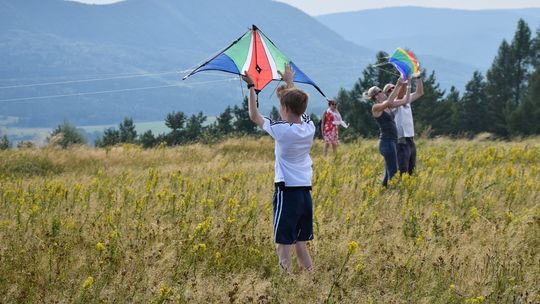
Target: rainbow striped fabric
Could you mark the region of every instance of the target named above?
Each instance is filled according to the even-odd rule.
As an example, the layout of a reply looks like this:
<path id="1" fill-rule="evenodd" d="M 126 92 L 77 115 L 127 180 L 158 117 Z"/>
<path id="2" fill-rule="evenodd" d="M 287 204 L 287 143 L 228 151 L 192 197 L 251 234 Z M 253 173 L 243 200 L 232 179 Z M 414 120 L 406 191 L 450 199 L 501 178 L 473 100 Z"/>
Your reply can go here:
<path id="1" fill-rule="evenodd" d="M 397 48 L 393 55 L 389 58 L 389 62 L 395 66 L 400 73 L 402 78 L 405 80 L 409 78 L 409 76 L 419 71 L 419 64 L 414 54 L 414 53 L 406 51 L 402 48 Z"/>
<path id="2" fill-rule="evenodd" d="M 269 83 L 273 80 L 280 80 L 281 78 L 277 71 L 284 72 L 285 64 L 289 63 L 295 73 L 293 81 L 312 85 L 324 96 L 324 94 L 318 86 L 278 49 L 271 40 L 266 37 L 254 24 L 251 30 L 248 31 L 224 50 L 186 75 L 184 79 L 198 72 L 209 70 L 215 70 L 227 72 L 239 75 L 246 71 L 250 74 L 255 83 L 255 89 L 258 93 Z"/>

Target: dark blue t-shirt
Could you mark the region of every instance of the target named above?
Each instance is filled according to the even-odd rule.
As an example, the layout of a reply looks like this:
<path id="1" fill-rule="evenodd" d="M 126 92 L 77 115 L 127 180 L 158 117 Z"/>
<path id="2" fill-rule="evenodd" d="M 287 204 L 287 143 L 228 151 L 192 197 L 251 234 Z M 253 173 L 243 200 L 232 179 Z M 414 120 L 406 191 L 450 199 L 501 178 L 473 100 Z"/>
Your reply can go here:
<path id="1" fill-rule="evenodd" d="M 383 111 L 382 115 L 378 117 L 375 118 L 377 125 L 379 126 L 380 134 L 379 138 L 382 139 L 386 139 L 397 140 L 397 129 L 393 114 L 391 114 L 385 111 Z"/>

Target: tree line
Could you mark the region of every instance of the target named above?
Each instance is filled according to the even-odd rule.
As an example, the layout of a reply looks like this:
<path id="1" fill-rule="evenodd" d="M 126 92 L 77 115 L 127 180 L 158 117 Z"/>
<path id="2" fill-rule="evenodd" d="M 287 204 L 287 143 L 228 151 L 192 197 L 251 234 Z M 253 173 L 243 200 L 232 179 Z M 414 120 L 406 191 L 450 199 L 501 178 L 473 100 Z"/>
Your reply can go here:
<path id="1" fill-rule="evenodd" d="M 244 99 L 241 107 L 236 106 L 232 107 L 228 106 L 216 119 L 213 123 L 207 124 L 207 117 L 201 112 L 188 117 L 184 112 L 173 112 L 168 114 L 165 119 L 165 124 L 170 130 L 169 132 L 155 135 L 150 129 L 141 134 L 137 134 L 132 118 L 125 118 L 123 122 L 119 124 L 118 129 L 114 128 L 106 129 L 102 137 L 97 139 L 95 143 L 96 147 L 103 147 L 112 146 L 123 143 L 139 144 L 146 148 L 151 148 L 160 145 L 173 146 L 198 142 L 209 143 L 218 141 L 226 137 L 243 136 L 249 135 L 256 136 L 263 134 L 249 118 L 248 105 L 247 97 Z M 276 107 L 272 107 L 269 117 L 276 120 L 279 119 L 279 113 Z M 318 119 L 315 115 L 311 118 Z"/>
<path id="2" fill-rule="evenodd" d="M 479 133 L 488 132 L 500 138 L 535 135 L 540 134 L 540 27 L 533 38 L 530 28 L 524 20 L 519 20 L 515 34 L 511 42 L 503 40 L 490 68 L 485 75 L 478 71 L 474 72 L 463 93 L 453 87 L 447 92 L 439 87 L 434 70 L 430 73 L 423 71 L 424 85 L 424 96 L 412 105 L 417 133 L 432 136 L 442 135 L 460 137 L 472 137 Z M 190 116 L 181 111 L 168 113 L 164 121 L 170 132 L 155 135 L 151 130 L 137 134 L 133 120 L 127 117 L 115 128 L 106 129 L 101 137 L 94 142 L 97 147 L 106 147 L 123 143 L 140 144 L 146 149 L 162 145 L 171 146 L 197 142 L 209 143 L 231 136 L 258 135 L 262 134 L 250 120 L 248 114 L 247 98 L 244 98 L 241 106 L 228 107 L 211 123 L 207 123 L 208 117 L 201 112 Z M 387 83 L 395 83 L 398 76 L 387 68 L 378 67 L 388 62 L 388 54 L 384 52 L 377 52 L 374 64 L 368 66 L 350 90 L 342 88 L 335 99 L 345 121 L 350 122 L 350 127 L 342 131 L 342 138 L 346 141 L 364 137 L 375 137 L 379 132 L 371 114 L 371 104 L 363 99 L 362 94 L 374 85 L 382 86 Z M 65 148 L 72 144 L 86 144 L 85 137 L 72 125 L 66 121 L 53 130 L 48 140 Z M 0 149 L 9 149 L 12 145 L 4 134 L 0 139 Z M 279 119 L 278 108 L 273 107 L 269 116 L 273 119 Z M 311 117 L 317 126 L 321 120 L 313 113 Z M 18 147 L 25 147 L 29 143 L 19 143 Z M 320 128 L 316 134 L 320 137 Z"/>

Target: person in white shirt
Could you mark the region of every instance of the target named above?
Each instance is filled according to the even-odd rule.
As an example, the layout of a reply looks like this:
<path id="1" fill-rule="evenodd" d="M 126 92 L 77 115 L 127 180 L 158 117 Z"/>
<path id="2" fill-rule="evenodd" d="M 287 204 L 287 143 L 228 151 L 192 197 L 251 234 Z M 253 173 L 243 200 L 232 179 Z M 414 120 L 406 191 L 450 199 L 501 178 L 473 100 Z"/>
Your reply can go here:
<path id="1" fill-rule="evenodd" d="M 250 119 L 258 126 L 266 131 L 275 141 L 275 190 L 273 200 L 273 232 L 280 267 L 289 274 L 292 272 L 292 265 L 291 250 L 295 248 L 299 265 L 302 269 L 310 271 L 312 267 L 312 262 L 306 242 L 313 239 L 313 208 L 311 196 L 312 161 L 310 157 L 310 152 L 315 132 L 315 125 L 305 113 L 308 101 L 308 95 L 303 91 L 294 87 L 293 80 L 294 73 L 291 67 L 286 63 L 284 73 L 280 74 L 287 85 L 280 86 L 277 90 L 277 95 L 280 101 L 279 111 L 282 120 L 274 121 L 261 115 L 256 106 L 256 97 L 252 77 L 245 71 L 242 77 L 247 84 L 249 91 L 248 105 Z"/>
<path id="2" fill-rule="evenodd" d="M 411 105 L 411 103 L 419 99 L 424 94 L 423 83 L 420 71 L 412 76 L 415 81 L 416 89 L 414 93 L 411 93 L 411 80 L 408 81 L 406 92 L 403 94 L 399 94 L 395 102 L 404 103 L 393 110 L 395 117 L 395 121 L 397 129 L 398 141 L 397 149 L 398 167 L 401 175 L 405 173 L 413 174 L 416 164 L 416 147 L 414 141 L 414 126 Z M 382 91 L 387 95 L 391 94 L 395 87 L 393 84 L 386 84 Z"/>

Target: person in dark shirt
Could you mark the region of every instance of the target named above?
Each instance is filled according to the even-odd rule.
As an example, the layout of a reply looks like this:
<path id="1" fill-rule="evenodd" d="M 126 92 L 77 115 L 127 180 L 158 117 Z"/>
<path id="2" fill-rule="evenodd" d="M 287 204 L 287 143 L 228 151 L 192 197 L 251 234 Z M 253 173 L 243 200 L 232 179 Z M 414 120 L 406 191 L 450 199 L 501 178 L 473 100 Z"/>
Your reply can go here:
<path id="1" fill-rule="evenodd" d="M 364 95 L 365 99 L 374 101 L 372 108 L 372 115 L 376 121 L 380 131 L 379 140 L 379 151 L 384 158 L 385 169 L 385 173 L 382 185 L 388 189 L 388 183 L 394 176 L 398 170 L 397 155 L 397 129 L 393 113 L 390 109 L 401 105 L 395 102 L 397 95 L 403 84 L 403 82 L 400 77 L 396 84 L 396 88 L 388 97 L 380 88 L 376 86 L 371 87 Z"/>

